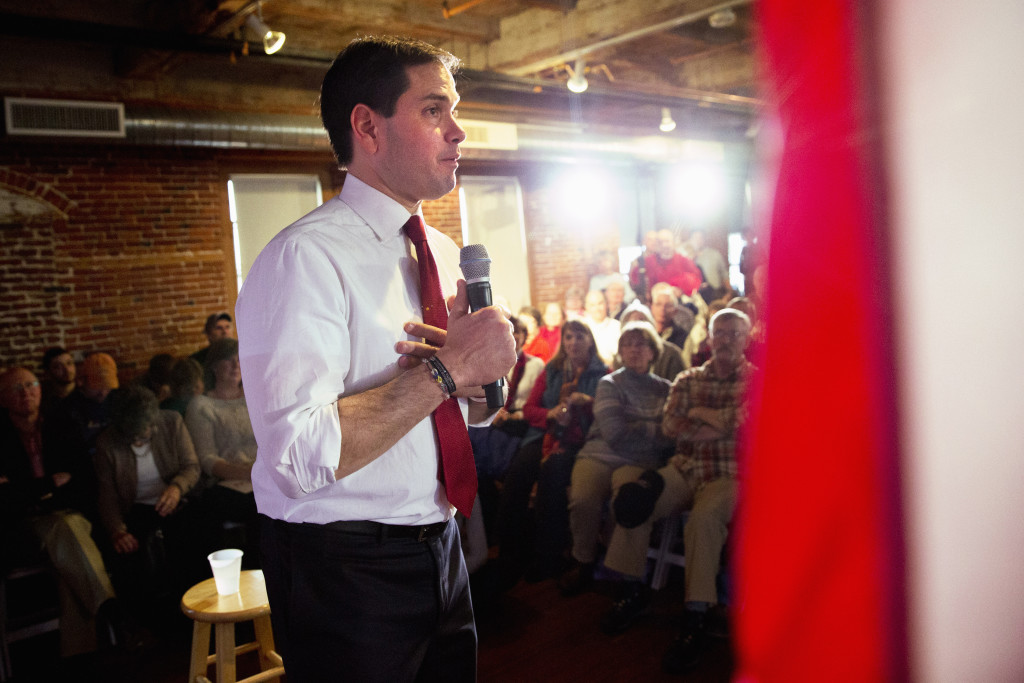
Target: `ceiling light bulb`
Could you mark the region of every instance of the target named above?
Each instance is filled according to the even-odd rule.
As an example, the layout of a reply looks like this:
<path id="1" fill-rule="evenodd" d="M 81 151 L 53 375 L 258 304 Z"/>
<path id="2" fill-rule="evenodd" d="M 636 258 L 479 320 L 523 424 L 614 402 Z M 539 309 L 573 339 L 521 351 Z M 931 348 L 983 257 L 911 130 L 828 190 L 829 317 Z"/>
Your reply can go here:
<path id="1" fill-rule="evenodd" d="M 575 64 L 575 68 L 570 69 L 571 76 L 567 82 L 567 86 L 570 91 L 574 93 L 581 93 L 587 90 L 588 86 L 588 82 L 584 75 L 585 67 L 584 59 L 578 59 Z"/>
<path id="2" fill-rule="evenodd" d="M 662 118 L 658 128 L 663 132 L 671 132 L 676 128 L 676 124 L 671 115 L 669 108 L 663 106 L 662 111 Z"/>
<path id="3" fill-rule="evenodd" d="M 274 54 L 283 47 L 286 37 L 284 33 L 279 31 L 268 31 L 263 38 L 264 49 L 266 54 Z"/>
<path id="4" fill-rule="evenodd" d="M 253 33 L 260 37 L 263 42 L 264 49 L 266 54 L 273 54 L 280 50 L 286 40 L 284 32 L 274 31 L 255 14 L 250 14 L 247 18 L 245 24 Z"/>
<path id="5" fill-rule="evenodd" d="M 719 29 L 729 27 L 735 24 L 737 19 L 735 12 L 730 8 L 729 8 L 715 12 L 709 16 L 709 25 L 713 28 Z"/>

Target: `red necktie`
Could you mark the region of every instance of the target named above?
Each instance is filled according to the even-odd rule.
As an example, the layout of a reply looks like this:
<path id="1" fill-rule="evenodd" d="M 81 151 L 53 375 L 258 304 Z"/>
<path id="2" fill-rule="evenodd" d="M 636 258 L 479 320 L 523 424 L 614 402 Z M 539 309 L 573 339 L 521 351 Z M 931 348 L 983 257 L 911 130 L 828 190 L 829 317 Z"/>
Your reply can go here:
<path id="1" fill-rule="evenodd" d="M 441 403 L 432 415 L 440 446 L 442 478 L 449 502 L 468 518 L 471 513 L 477 489 L 477 476 L 472 448 L 458 399 L 450 398 Z M 441 290 L 438 272 L 427 241 L 423 219 L 413 214 L 403 227 L 406 234 L 415 246 L 420 275 L 420 292 L 424 323 L 446 330 L 448 316 L 446 304 Z"/>

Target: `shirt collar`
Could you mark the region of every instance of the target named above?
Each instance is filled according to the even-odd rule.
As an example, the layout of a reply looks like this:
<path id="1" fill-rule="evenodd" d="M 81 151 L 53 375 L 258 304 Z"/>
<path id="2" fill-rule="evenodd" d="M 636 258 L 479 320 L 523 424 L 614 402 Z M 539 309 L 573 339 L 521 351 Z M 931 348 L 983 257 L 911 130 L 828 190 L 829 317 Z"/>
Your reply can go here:
<path id="1" fill-rule="evenodd" d="M 402 228 L 411 215 L 406 208 L 393 199 L 367 184 L 349 172 L 345 179 L 339 198 L 362 218 L 381 242 L 402 234 Z M 422 218 L 422 212 L 417 212 Z"/>

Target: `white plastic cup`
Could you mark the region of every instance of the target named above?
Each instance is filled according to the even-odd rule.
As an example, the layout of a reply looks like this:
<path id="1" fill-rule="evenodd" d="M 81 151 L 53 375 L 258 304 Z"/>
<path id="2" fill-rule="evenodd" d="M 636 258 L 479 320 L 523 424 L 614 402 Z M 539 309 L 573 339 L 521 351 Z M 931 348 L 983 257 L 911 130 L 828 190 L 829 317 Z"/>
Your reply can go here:
<path id="1" fill-rule="evenodd" d="M 223 595 L 231 595 L 239 592 L 241 564 L 243 551 L 239 549 L 224 549 L 213 552 L 207 556 L 211 566 L 218 594 Z"/>

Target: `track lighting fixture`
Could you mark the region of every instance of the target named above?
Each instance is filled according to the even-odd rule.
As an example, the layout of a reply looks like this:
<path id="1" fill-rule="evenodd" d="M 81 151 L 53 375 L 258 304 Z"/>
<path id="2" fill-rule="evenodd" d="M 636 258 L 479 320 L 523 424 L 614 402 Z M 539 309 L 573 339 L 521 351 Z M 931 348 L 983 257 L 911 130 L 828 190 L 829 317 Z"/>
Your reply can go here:
<path id="1" fill-rule="evenodd" d="M 672 117 L 671 113 L 668 107 L 662 107 L 662 118 L 658 128 L 663 132 L 672 132 L 676 127 L 676 123 Z"/>
<path id="2" fill-rule="evenodd" d="M 589 84 L 584 74 L 585 70 L 585 62 L 583 58 L 576 59 L 574 68 L 566 65 L 566 69 L 570 72 L 570 77 L 567 82 L 567 88 L 572 92 L 577 93 L 581 93 L 587 90 Z"/>
<path id="3" fill-rule="evenodd" d="M 251 31 L 262 39 L 265 53 L 269 55 L 275 53 L 281 49 L 285 42 L 286 37 L 284 33 L 279 31 L 274 31 L 262 20 L 262 14 L 261 5 L 257 4 L 257 13 L 248 15 L 244 25 Z"/>

